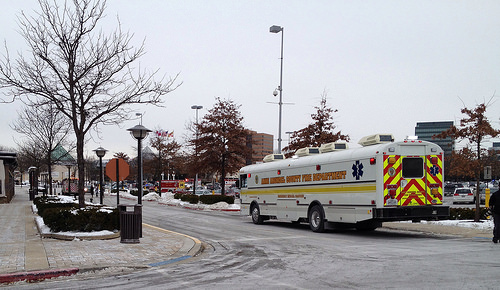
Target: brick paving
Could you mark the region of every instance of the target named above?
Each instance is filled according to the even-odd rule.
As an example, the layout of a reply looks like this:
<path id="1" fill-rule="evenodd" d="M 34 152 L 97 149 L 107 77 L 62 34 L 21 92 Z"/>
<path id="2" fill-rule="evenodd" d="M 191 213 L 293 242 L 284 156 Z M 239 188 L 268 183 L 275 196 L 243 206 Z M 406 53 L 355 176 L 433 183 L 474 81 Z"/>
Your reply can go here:
<path id="1" fill-rule="evenodd" d="M 36 215 L 32 213 L 27 187 L 20 188 L 16 186 L 16 194 L 10 204 L 0 204 L 0 275 L 5 274 L 41 270 L 50 270 L 72 268 L 87 269 L 104 268 L 112 266 L 117 267 L 142 267 L 188 255 L 192 255 L 199 250 L 201 243 L 196 239 L 143 224 L 143 236 L 138 244 L 125 244 L 120 242 L 120 238 L 105 240 L 61 240 L 50 238 L 41 238 L 34 220 Z"/>

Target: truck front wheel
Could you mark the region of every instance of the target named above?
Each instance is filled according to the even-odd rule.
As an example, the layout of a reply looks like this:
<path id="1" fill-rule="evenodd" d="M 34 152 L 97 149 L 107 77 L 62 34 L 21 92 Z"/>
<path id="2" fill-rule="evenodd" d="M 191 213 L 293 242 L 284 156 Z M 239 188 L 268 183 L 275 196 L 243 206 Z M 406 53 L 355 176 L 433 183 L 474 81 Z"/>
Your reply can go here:
<path id="1" fill-rule="evenodd" d="M 253 205 L 251 209 L 251 214 L 252 220 L 254 224 L 263 224 L 263 220 L 264 220 L 260 213 L 260 209 L 258 205 Z"/>
<path id="2" fill-rule="evenodd" d="M 313 232 L 323 232 L 325 224 L 323 211 L 321 207 L 318 205 L 314 205 L 311 209 L 309 213 L 309 223 L 310 227 Z"/>

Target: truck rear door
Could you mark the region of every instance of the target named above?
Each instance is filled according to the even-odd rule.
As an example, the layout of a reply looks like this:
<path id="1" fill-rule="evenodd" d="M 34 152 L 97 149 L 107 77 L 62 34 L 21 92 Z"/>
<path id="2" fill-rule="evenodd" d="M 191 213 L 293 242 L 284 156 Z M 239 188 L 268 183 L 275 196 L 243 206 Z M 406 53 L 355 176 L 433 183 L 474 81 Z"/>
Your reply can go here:
<path id="1" fill-rule="evenodd" d="M 384 155 L 384 206 L 409 206 L 432 205 L 442 204 L 442 160 L 441 156 L 433 155 L 408 156 L 390 155 Z"/>

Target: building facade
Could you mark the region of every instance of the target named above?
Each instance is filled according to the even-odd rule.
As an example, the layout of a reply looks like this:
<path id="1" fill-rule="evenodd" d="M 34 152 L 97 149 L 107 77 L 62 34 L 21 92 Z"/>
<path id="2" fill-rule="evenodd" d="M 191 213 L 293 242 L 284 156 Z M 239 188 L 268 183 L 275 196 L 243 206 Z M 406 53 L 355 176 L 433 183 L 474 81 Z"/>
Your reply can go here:
<path id="1" fill-rule="evenodd" d="M 247 165 L 262 162 L 263 158 L 267 155 L 273 153 L 273 135 L 265 133 L 258 133 L 255 131 L 250 131 L 248 138 L 247 146 L 252 149 L 252 153 L 251 158 L 247 158 Z"/>
<path id="2" fill-rule="evenodd" d="M 0 203 L 9 203 L 12 199 L 15 193 L 14 180 L 14 170 L 17 164 L 17 154 L 12 152 L 5 152 L 1 151 L 0 154 Z"/>
<path id="3" fill-rule="evenodd" d="M 432 138 L 433 136 L 441 133 L 449 129 L 454 125 L 454 121 L 441 121 L 439 122 L 417 122 L 415 129 L 415 135 L 421 140 L 428 141 L 434 143 L 438 145 L 443 149 L 445 156 L 451 154 L 455 148 L 455 140 L 450 137 L 444 139 Z"/>

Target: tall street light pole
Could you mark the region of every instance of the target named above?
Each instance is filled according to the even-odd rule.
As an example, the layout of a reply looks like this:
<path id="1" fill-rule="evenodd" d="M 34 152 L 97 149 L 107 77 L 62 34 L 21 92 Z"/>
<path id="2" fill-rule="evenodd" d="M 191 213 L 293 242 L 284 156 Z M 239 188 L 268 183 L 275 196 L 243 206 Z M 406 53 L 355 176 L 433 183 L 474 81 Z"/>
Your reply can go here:
<path id="1" fill-rule="evenodd" d="M 194 105 L 190 108 L 196 110 L 196 140 L 198 140 L 198 110 L 202 109 L 204 107 L 200 105 Z M 198 174 L 196 169 L 196 171 L 195 180 L 193 188 L 193 194 L 196 194 L 196 189 L 198 178 Z M 198 149 L 197 151 L 198 146 L 196 144 L 195 149 L 195 153 L 197 159 L 198 156 Z"/>
<path id="2" fill-rule="evenodd" d="M 68 195 L 70 196 L 72 195 L 71 188 L 71 169 L 72 165 L 68 163 L 66 166 L 68 169 Z M 37 189 L 38 191 L 38 188 Z"/>
<path id="3" fill-rule="evenodd" d="M 142 157 L 142 140 L 147 137 L 148 133 L 152 131 L 148 129 L 141 124 L 128 129 L 126 130 L 131 132 L 132 137 L 138 141 L 138 171 L 137 175 L 138 175 L 137 179 L 138 187 L 138 205 L 134 206 L 134 213 L 138 215 L 138 219 L 137 224 L 139 235 L 142 239 L 142 210 L 143 185 L 143 180 Z M 117 175 L 117 180 L 119 179 Z M 118 186 L 118 180 L 117 183 Z"/>
<path id="4" fill-rule="evenodd" d="M 126 130 L 131 132 L 132 137 L 138 141 L 138 177 L 137 181 L 138 185 L 138 204 L 142 204 L 143 188 L 142 184 L 143 182 L 142 158 L 142 140 L 147 137 L 148 133 L 152 131 L 150 130 L 145 127 L 141 125 L 137 125 L 133 127 Z"/>
<path id="5" fill-rule="evenodd" d="M 281 32 L 281 56 L 280 77 L 280 84 L 278 88 L 279 92 L 279 120 L 278 141 L 278 153 L 281 153 L 281 144 L 282 138 L 281 138 L 282 116 L 282 104 L 283 106 L 282 97 L 282 86 L 283 64 L 283 47 L 284 31 L 284 27 L 276 26 L 278 25 L 274 25 L 270 27 L 270 32 L 273 33 L 277 33 Z"/>
<path id="6" fill-rule="evenodd" d="M 107 151 L 107 150 L 101 147 L 97 148 L 98 149 L 93 150 L 99 158 L 100 166 L 100 183 L 99 187 L 100 201 L 101 206 L 103 203 L 103 194 L 104 190 L 103 185 L 103 170 L 102 159 L 105 155 Z"/>

